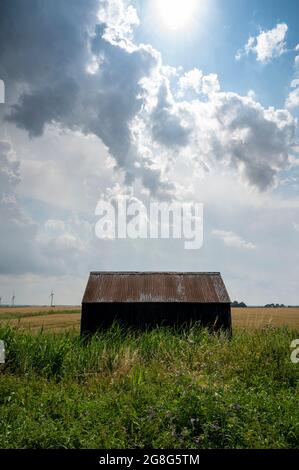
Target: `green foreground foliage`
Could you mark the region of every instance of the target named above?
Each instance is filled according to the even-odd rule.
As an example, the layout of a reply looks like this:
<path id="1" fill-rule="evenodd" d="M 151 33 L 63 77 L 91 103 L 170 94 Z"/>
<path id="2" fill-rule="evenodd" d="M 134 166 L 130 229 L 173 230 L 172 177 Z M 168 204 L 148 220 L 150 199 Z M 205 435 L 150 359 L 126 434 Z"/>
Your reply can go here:
<path id="1" fill-rule="evenodd" d="M 299 421 L 298 392 L 299 366 L 290 361 L 290 342 L 299 337 L 299 331 L 269 328 L 258 331 L 235 331 L 231 340 L 225 334 L 213 335 L 198 327 L 192 327 L 182 331 L 163 328 L 142 332 L 124 332 L 116 325 L 108 331 L 100 333 L 85 344 L 76 332 L 32 334 L 7 327 L 0 328 L 0 339 L 5 340 L 7 360 L 5 365 L 0 365 L 0 447 L 8 448 L 299 448 Z"/>

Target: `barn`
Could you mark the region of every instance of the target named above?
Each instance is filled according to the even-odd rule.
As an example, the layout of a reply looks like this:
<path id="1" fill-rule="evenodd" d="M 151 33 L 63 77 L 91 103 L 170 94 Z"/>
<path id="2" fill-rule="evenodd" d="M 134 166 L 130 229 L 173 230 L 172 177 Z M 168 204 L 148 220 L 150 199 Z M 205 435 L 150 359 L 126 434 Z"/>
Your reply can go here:
<path id="1" fill-rule="evenodd" d="M 140 328 L 153 327 L 157 325 L 163 325 L 167 326 L 176 325 L 180 326 L 192 322 L 198 322 L 215 330 L 223 329 L 231 333 L 231 314 L 230 299 L 220 273 L 182 272 L 91 272 L 88 281 L 82 301 L 81 334 L 86 335 L 94 333 L 99 329 L 106 328 L 116 321 L 125 326 Z"/>

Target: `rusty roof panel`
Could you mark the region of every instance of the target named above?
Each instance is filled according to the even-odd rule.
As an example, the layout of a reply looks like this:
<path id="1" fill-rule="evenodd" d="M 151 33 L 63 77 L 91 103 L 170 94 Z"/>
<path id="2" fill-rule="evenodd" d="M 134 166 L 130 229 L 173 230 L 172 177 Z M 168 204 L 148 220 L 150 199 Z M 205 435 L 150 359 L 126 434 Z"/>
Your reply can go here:
<path id="1" fill-rule="evenodd" d="M 220 273 L 178 272 L 91 272 L 84 295 L 82 303 L 92 303 L 103 302 L 110 303 L 115 302 L 122 303 L 159 302 L 220 303 L 229 303 L 230 299 Z"/>

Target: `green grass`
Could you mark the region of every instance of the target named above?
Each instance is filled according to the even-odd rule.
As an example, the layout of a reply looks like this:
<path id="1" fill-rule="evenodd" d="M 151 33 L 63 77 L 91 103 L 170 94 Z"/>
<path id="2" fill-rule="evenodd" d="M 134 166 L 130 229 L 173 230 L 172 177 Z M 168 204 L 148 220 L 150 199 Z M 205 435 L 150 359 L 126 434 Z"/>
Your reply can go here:
<path id="1" fill-rule="evenodd" d="M 105 333 L 101 333 L 85 345 L 75 332 L 55 334 L 43 333 L 35 335 L 6 327 L 0 328 L 0 338 L 6 342 L 7 362 L 0 369 L 0 442 L 3 448 L 299 448 L 299 421 L 298 392 L 299 366 L 290 362 L 290 342 L 299 336 L 299 331 L 267 328 L 256 332 L 235 331 L 232 340 L 223 335 L 215 336 L 197 327 L 181 331 L 163 328 L 141 333 L 125 332 L 115 326 Z"/>

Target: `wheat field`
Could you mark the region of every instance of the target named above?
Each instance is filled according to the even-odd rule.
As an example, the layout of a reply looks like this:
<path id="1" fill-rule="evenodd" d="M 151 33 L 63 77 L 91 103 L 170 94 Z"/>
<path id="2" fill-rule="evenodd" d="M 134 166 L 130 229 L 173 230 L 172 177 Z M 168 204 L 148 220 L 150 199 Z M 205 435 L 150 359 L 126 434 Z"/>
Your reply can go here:
<path id="1" fill-rule="evenodd" d="M 42 330 L 40 329 L 51 331 L 59 331 L 72 329 L 79 330 L 81 314 L 81 307 L 77 306 L 68 307 L 60 306 L 55 307 L 22 307 L 6 308 L 4 307 L 0 309 L 0 324 L 9 324 L 13 326 L 17 326 L 22 329 L 30 329 L 33 333 Z M 250 307 L 248 308 L 232 308 L 232 316 L 233 328 L 259 329 L 270 326 L 277 327 L 286 325 L 291 328 L 299 328 L 299 307 L 281 308 L 272 308 Z"/>

